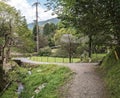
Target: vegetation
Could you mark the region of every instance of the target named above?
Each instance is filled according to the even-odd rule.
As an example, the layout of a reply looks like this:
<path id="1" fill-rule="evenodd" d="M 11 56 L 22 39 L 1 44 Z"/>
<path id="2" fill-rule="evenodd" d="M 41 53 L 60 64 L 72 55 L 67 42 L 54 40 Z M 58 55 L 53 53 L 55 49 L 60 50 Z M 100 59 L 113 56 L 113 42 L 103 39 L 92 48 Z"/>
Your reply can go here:
<path id="1" fill-rule="evenodd" d="M 12 73 L 11 76 L 14 80 L 13 82 L 10 86 L 4 93 L 1 97 L 2 98 L 18 98 L 18 95 L 16 91 L 17 89 L 17 85 L 18 85 L 16 81 L 17 80 L 21 81 L 24 85 L 24 89 L 20 96 L 23 98 L 31 98 L 33 96 L 36 98 L 58 98 L 59 94 L 59 88 L 69 79 L 72 74 L 72 73 L 69 68 L 64 67 L 55 65 L 39 65 L 39 66 L 32 68 L 34 67 L 29 68 L 25 69 L 27 68 L 18 68 L 14 71 L 10 72 Z M 40 85 L 44 84 L 45 84 L 45 87 L 37 93 L 35 93 L 35 91 Z M 31 71 L 32 75 L 28 74 L 28 70 Z"/>
<path id="2" fill-rule="evenodd" d="M 71 63 L 72 57 L 75 53 L 76 52 L 76 48 L 77 48 L 79 44 L 77 40 L 79 39 L 75 36 L 74 35 L 76 31 L 74 30 L 76 29 L 70 28 L 63 28 L 61 29 L 56 31 L 55 36 L 54 34 L 54 38 L 57 46 L 58 45 L 59 45 L 61 50 L 65 50 L 63 51 L 66 52 L 69 58 L 69 62 Z"/>
<path id="3" fill-rule="evenodd" d="M 120 94 L 119 91 L 120 93 L 120 85 L 119 87 L 120 81 L 120 69 L 119 71 L 120 67 L 120 58 L 118 59 L 117 59 L 115 54 L 115 50 L 114 49 L 111 53 L 106 56 L 101 66 L 102 72 L 104 76 L 105 81 L 107 85 L 108 91 L 109 89 L 110 97 L 111 98 L 119 98 Z M 120 50 L 118 53 L 119 55 Z"/>
<path id="4" fill-rule="evenodd" d="M 30 57 L 31 60 L 47 62 L 68 62 L 68 56 L 69 58 L 69 62 L 77 62 L 81 60 L 82 62 L 99 61 L 108 53 L 103 62 L 101 67 L 103 70 L 105 75 L 105 79 L 111 94 L 111 98 L 117 98 L 120 96 L 119 91 L 120 93 L 120 73 L 119 69 L 120 67 L 120 37 L 120 0 L 47 0 L 47 5 L 48 9 L 52 9 L 57 14 L 61 21 L 56 25 L 52 23 L 48 23 L 43 26 L 45 27 L 38 27 L 39 35 L 36 30 L 37 26 L 35 25 L 32 32 L 28 29 L 27 24 L 25 17 L 21 16 L 20 12 L 15 9 L 4 2 L 5 0 L 1 0 L 0 3 L 0 84 L 0 92 L 6 84 L 6 80 L 13 81 L 9 88 L 2 97 L 5 98 L 19 97 L 15 92 L 17 85 L 16 81 L 20 81 L 24 83 L 25 87 L 24 91 L 20 96 L 24 98 L 29 98 L 33 96 L 41 98 L 57 98 L 58 91 L 57 90 L 64 82 L 65 78 L 71 74 L 70 70 L 67 68 L 54 65 L 41 65 L 35 68 L 31 69 L 33 75 L 28 75 L 28 69 L 18 67 L 14 69 L 8 73 L 8 77 L 4 77 L 5 75 L 3 68 L 4 65 L 11 65 L 9 61 L 10 61 L 10 52 L 31 53 L 38 51 L 37 56 L 46 56 L 48 57 Z M 37 87 L 45 83 L 46 87 L 39 93 L 35 95 L 35 91 Z M 35 42 L 38 45 L 36 50 Z M 114 50 L 109 53 L 110 49 L 114 49 Z M 54 58 L 49 56 L 55 56 Z M 56 49 L 56 51 L 52 51 Z"/>
<path id="5" fill-rule="evenodd" d="M 43 34 L 49 36 L 47 35 L 52 35 L 50 36 L 54 35 L 56 29 L 56 25 L 53 23 L 48 23 L 44 25 L 43 30 Z"/>
<path id="6" fill-rule="evenodd" d="M 111 0 L 106 0 L 108 1 L 102 0 L 70 0 L 72 1 L 66 0 L 48 0 L 47 7 L 53 9 L 54 11 L 58 16 L 59 17 L 66 28 L 70 27 L 74 27 L 77 31 L 77 36 L 80 36 L 81 34 L 81 33 L 88 37 L 89 39 L 88 44 L 87 42 L 88 47 L 89 57 L 91 57 L 92 51 L 98 47 L 104 46 L 107 47 L 107 46 L 110 47 L 114 45 L 120 45 L 119 43 L 120 39 L 120 34 L 117 32 L 120 32 L 120 27 L 119 23 L 120 17 L 119 19 L 120 13 L 120 1 L 118 0 L 115 1 Z"/>
<path id="7" fill-rule="evenodd" d="M 41 56 L 47 56 L 51 55 L 51 48 L 49 47 L 43 47 L 45 48 L 41 48 L 38 54 Z"/>
<path id="8" fill-rule="evenodd" d="M 31 31 L 28 29 L 25 17 L 21 16 L 20 12 L 18 11 L 14 8 L 7 4 L 2 1 L 0 1 L 0 75 L 1 73 L 0 78 L 0 83 L 3 83 L 4 84 L 3 87 L 5 86 L 7 79 L 4 77 L 5 75 L 4 71 L 3 66 L 7 65 L 11 65 L 9 64 L 11 56 L 10 55 L 11 51 L 13 51 L 13 49 L 20 52 L 33 52 L 34 42 L 33 44 L 32 38 Z M 0 91 L 2 87 L 0 85 Z"/>
<path id="9" fill-rule="evenodd" d="M 1 20 L 0 25 L 0 55 L 2 58 L 2 64 L 7 64 L 5 63 L 9 62 L 10 54 L 11 47 L 17 47 L 17 48 L 19 51 L 22 47 L 22 50 L 29 52 L 32 52 L 33 49 L 29 47 L 34 47 L 32 40 L 32 36 L 30 31 L 27 27 L 27 24 L 25 18 L 21 16 L 19 12 L 14 8 L 8 5 L 7 4 L 0 1 L 0 22 Z"/>
<path id="10" fill-rule="evenodd" d="M 49 47 L 54 47 L 55 45 L 55 41 L 53 39 L 54 33 L 55 35 L 55 29 L 56 31 L 57 27 L 54 23 L 46 23 L 43 28 L 43 35 L 47 37 Z"/>

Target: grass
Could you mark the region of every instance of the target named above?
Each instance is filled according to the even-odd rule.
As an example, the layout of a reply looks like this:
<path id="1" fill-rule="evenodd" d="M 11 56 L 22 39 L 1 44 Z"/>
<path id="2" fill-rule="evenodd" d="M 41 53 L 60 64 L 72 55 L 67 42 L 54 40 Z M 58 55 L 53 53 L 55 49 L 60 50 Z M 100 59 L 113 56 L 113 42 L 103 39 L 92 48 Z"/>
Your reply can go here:
<path id="1" fill-rule="evenodd" d="M 48 62 L 52 63 L 50 62 L 64 63 L 69 63 L 69 58 L 65 58 L 55 57 L 48 57 L 40 56 L 42 57 L 38 56 L 33 56 L 29 58 L 34 61 L 44 62 Z M 92 62 L 94 62 L 102 60 L 103 57 L 107 55 L 105 54 L 92 54 Z M 76 63 L 74 62 L 80 62 L 81 61 L 80 58 L 72 58 L 72 62 Z M 84 62 L 88 62 L 90 60 L 87 58 L 83 58 L 83 59 Z"/>
<path id="2" fill-rule="evenodd" d="M 102 72 L 104 75 L 105 82 L 107 86 L 109 93 L 110 97 L 108 98 L 119 98 L 120 96 L 120 60 L 117 60 L 115 56 L 114 52 L 112 52 L 108 55 L 107 56 L 104 60 L 101 66 Z"/>
<path id="3" fill-rule="evenodd" d="M 101 53 L 99 54 L 92 54 L 92 58 L 96 58 L 100 59 L 104 57 L 105 56 L 107 55 L 104 53 L 103 54 Z"/>
<path id="4" fill-rule="evenodd" d="M 106 54 L 104 53 L 102 54 L 92 54 L 92 61 L 94 62 L 95 61 L 99 61 L 103 59 L 104 56 L 105 58 Z"/>
<path id="5" fill-rule="evenodd" d="M 34 61 L 48 62 L 52 62 L 63 63 L 68 63 L 69 62 L 69 58 L 65 58 L 53 57 L 40 57 L 34 56 L 29 58 Z M 79 62 L 80 60 L 80 58 L 74 58 L 73 57 L 72 62 Z"/>
<path id="6" fill-rule="evenodd" d="M 58 98 L 59 94 L 59 88 L 69 79 L 72 74 L 71 70 L 69 68 L 55 65 L 42 65 L 38 66 L 36 68 L 32 68 L 31 70 L 32 74 L 30 75 L 29 76 L 27 72 L 28 68 L 25 72 L 24 68 L 19 69 L 20 73 L 16 72 L 20 75 L 19 76 L 22 76 L 22 79 L 21 77 L 20 80 L 24 85 L 25 88 L 21 95 L 22 98 L 32 98 L 30 97 L 34 96 L 34 98 Z M 0 98 L 18 98 L 18 94 L 15 91 L 17 87 L 17 83 L 14 81 L 12 84 L 5 92 Z M 45 88 L 44 88 L 37 94 L 36 95 L 35 90 L 41 85 L 45 83 L 46 84 Z M 17 79 L 13 78 L 16 79 L 14 80 L 19 79 L 19 77 L 15 78 Z M 23 70 L 23 74 L 22 72 Z"/>

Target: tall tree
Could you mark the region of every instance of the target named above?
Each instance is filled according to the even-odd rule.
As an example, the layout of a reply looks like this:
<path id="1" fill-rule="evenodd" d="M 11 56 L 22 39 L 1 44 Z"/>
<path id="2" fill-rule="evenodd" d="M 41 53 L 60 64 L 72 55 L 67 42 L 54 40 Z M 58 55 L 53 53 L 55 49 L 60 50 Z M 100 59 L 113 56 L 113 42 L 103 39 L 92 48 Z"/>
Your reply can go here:
<path id="1" fill-rule="evenodd" d="M 16 33 L 17 36 L 14 36 L 16 40 L 16 41 L 15 45 L 16 43 L 15 47 L 19 49 L 16 50 L 19 50 L 21 52 L 33 52 L 35 45 L 35 43 L 33 39 L 33 34 L 32 33 L 28 28 L 27 23 L 25 17 L 22 17 L 21 20 L 21 25 L 18 26 L 16 30 L 17 35 Z"/>
<path id="2" fill-rule="evenodd" d="M 45 35 L 47 37 L 48 41 L 48 45 L 51 47 L 55 45 L 53 38 L 54 34 L 55 34 L 56 26 L 54 23 L 48 23 L 44 25 L 43 30 L 43 35 Z"/>
<path id="3" fill-rule="evenodd" d="M 0 31 L 1 35 L 0 33 L 1 44 L 1 48 L 2 62 L 3 64 L 6 63 L 9 56 L 8 55 L 10 51 L 10 46 L 13 40 L 12 38 L 14 34 L 15 30 L 17 27 L 17 23 L 19 20 L 19 13 L 17 13 L 17 11 L 13 8 L 6 4 L 2 2 L 0 2 L 0 22 L 1 20 L 0 25 Z"/>
<path id="4" fill-rule="evenodd" d="M 0 52 L 2 59 L 2 64 L 3 64 L 2 66 L 8 62 L 10 51 L 11 47 L 15 46 L 19 47 L 17 46 L 20 46 L 25 49 L 28 49 L 28 47 L 33 47 L 33 45 L 32 41 L 30 37 L 31 36 L 31 32 L 28 30 L 26 20 L 25 22 L 25 18 L 20 15 L 20 12 L 16 11 L 16 9 L 12 7 L 11 7 L 5 3 L 1 2 L 0 3 L 0 45 L 1 43 L 0 48 L 1 54 Z M 26 48 L 25 48 L 21 46 L 26 46 Z"/>
<path id="5" fill-rule="evenodd" d="M 56 28 L 56 25 L 53 23 L 46 23 L 43 28 L 43 34 L 49 36 L 53 36 L 55 32 Z"/>

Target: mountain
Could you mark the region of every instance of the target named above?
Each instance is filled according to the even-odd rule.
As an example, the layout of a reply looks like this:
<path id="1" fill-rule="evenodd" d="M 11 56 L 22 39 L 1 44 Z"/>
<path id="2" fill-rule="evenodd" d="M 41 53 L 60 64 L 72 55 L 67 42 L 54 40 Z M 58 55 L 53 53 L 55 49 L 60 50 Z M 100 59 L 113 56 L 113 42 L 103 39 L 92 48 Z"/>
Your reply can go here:
<path id="1" fill-rule="evenodd" d="M 56 24 L 61 20 L 57 18 L 51 18 L 53 19 L 49 19 L 44 21 L 40 21 L 38 22 L 39 26 L 43 26 L 47 23 L 52 23 Z M 29 29 L 33 29 L 34 25 L 34 23 L 29 23 L 28 26 Z"/>

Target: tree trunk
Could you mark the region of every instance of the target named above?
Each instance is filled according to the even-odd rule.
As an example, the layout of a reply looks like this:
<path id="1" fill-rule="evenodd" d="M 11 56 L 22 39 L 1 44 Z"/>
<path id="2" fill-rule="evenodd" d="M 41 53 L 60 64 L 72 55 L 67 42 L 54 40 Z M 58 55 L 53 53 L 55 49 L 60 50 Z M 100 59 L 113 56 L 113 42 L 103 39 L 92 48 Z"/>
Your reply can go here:
<path id="1" fill-rule="evenodd" d="M 89 35 L 89 55 L 88 53 L 89 58 L 91 58 L 92 52 L 92 37 L 93 36 Z"/>
<path id="2" fill-rule="evenodd" d="M 8 49 L 6 51 L 6 63 L 9 61 L 10 57 L 10 47 L 8 47 Z"/>
<path id="3" fill-rule="evenodd" d="M 73 62 L 72 61 L 72 56 L 70 52 L 69 54 L 69 63 Z"/>

